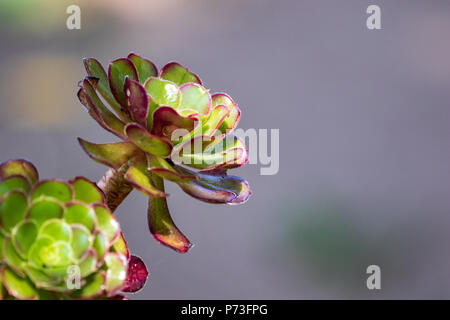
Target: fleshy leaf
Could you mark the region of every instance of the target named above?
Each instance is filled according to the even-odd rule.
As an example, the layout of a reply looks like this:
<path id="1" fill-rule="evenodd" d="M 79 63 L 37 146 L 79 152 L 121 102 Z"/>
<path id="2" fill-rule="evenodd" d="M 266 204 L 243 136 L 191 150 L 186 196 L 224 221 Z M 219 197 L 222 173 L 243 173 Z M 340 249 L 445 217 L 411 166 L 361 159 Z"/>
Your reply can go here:
<path id="1" fill-rule="evenodd" d="M 106 236 L 100 232 L 97 232 L 94 237 L 93 246 L 94 249 L 99 260 L 102 260 L 108 248 L 108 244 L 106 238 Z"/>
<path id="2" fill-rule="evenodd" d="M 235 102 L 231 98 L 231 97 L 224 93 L 217 93 L 212 95 L 212 106 L 213 108 L 219 105 L 225 105 L 231 111 L 225 118 L 222 122 L 219 128 L 222 134 L 228 133 L 235 129 L 239 121 L 240 117 L 240 110 Z"/>
<path id="3" fill-rule="evenodd" d="M 30 162 L 26 160 L 22 159 L 15 160 L 10 160 L 1 164 L 0 167 L 0 180 L 2 180 L 14 176 L 18 175 L 23 176 L 29 181 L 31 185 L 35 184 L 38 180 L 39 175 L 34 165 Z"/>
<path id="4" fill-rule="evenodd" d="M 108 294 L 108 296 L 112 296 L 116 294 L 122 287 L 125 281 L 126 277 L 126 270 L 127 262 L 123 256 L 115 253 L 108 253 L 105 257 L 105 263 L 107 267 L 106 276 L 105 288 Z"/>
<path id="5" fill-rule="evenodd" d="M 171 143 L 157 136 L 151 134 L 143 127 L 135 123 L 131 123 L 126 126 L 125 130 L 129 140 L 142 150 L 151 154 L 159 156 L 168 156 L 172 149 Z"/>
<path id="6" fill-rule="evenodd" d="M 104 285 L 105 284 L 106 276 L 105 272 L 101 271 L 101 272 L 96 273 L 89 276 L 86 280 L 86 284 L 78 291 L 74 294 L 74 297 L 84 299 L 91 299 L 102 294 Z"/>
<path id="7" fill-rule="evenodd" d="M 149 105 L 147 92 L 146 92 L 144 87 L 137 82 L 127 77 L 125 81 L 125 85 L 124 88 L 127 100 L 127 107 L 132 119 L 143 126 L 147 126 L 147 117 L 149 110 Z"/>
<path id="8" fill-rule="evenodd" d="M 73 203 L 66 206 L 64 213 L 64 219 L 67 223 L 72 224 L 80 224 L 85 226 L 88 230 L 92 231 L 96 224 L 96 219 L 94 211 L 86 205 L 79 203 Z"/>
<path id="9" fill-rule="evenodd" d="M 25 193 L 28 193 L 30 189 L 30 184 L 27 179 L 23 176 L 18 175 L 16 176 L 11 176 L 1 181 L 0 182 L 0 197 L 11 191 L 15 190 L 22 191 Z"/>
<path id="10" fill-rule="evenodd" d="M 11 229 L 24 219 L 28 205 L 28 201 L 26 195 L 20 191 L 12 191 L 0 199 L 0 227 L 7 232 L 10 232 Z"/>
<path id="11" fill-rule="evenodd" d="M 37 292 L 32 283 L 27 279 L 19 276 L 10 269 L 5 267 L 1 270 L 0 270 L 2 281 L 6 288 L 9 294 L 19 299 L 24 300 L 34 300 L 38 298 Z"/>
<path id="12" fill-rule="evenodd" d="M 202 123 L 202 134 L 206 136 L 213 136 L 217 129 L 221 126 L 223 122 L 230 113 L 230 111 L 227 106 L 222 105 L 218 105 L 213 108 L 210 115 L 208 119 Z"/>
<path id="13" fill-rule="evenodd" d="M 66 202 L 72 200 L 72 190 L 70 185 L 66 182 L 54 179 L 55 180 L 43 180 L 38 183 L 33 189 L 31 193 L 31 200 L 35 200 L 41 197 L 50 197 L 62 202 Z"/>
<path id="14" fill-rule="evenodd" d="M 78 225 L 78 224 L 72 226 L 72 235 L 71 245 L 73 252 L 74 258 L 77 259 L 81 258 L 84 255 L 91 245 L 90 234 L 89 230 L 83 225 Z"/>
<path id="15" fill-rule="evenodd" d="M 148 167 L 152 173 L 156 174 L 161 177 L 168 180 L 175 182 L 183 182 L 193 180 L 197 178 L 194 176 L 190 176 L 182 175 L 175 170 L 166 160 L 160 157 L 152 156 L 148 155 L 147 157 Z"/>
<path id="16" fill-rule="evenodd" d="M 39 231 L 39 236 L 46 236 L 56 241 L 70 242 L 72 237 L 72 232 L 71 228 L 68 224 L 63 221 L 59 219 L 52 219 L 45 222 L 41 227 Z"/>
<path id="17" fill-rule="evenodd" d="M 132 255 L 129 260 L 128 265 L 127 276 L 123 287 L 121 292 L 136 292 L 140 290 L 144 285 L 146 281 L 148 276 L 148 272 L 146 267 L 143 261 L 139 257 Z"/>
<path id="18" fill-rule="evenodd" d="M 175 109 L 179 107 L 181 99 L 181 94 L 180 90 L 177 85 L 170 81 L 158 78 L 152 77 L 148 78 L 144 85 L 147 92 L 151 97 L 157 105 L 164 106 L 169 106 Z"/>
<path id="19" fill-rule="evenodd" d="M 24 221 L 13 230 L 12 237 L 13 244 L 17 250 L 20 255 L 24 258 L 26 258 L 28 254 L 29 250 L 36 239 L 38 234 L 38 230 L 37 226 L 35 222 L 28 220 L 30 221 Z"/>
<path id="20" fill-rule="evenodd" d="M 48 199 L 42 198 L 44 199 L 37 200 L 32 203 L 27 214 L 28 219 L 34 221 L 39 228 L 46 220 L 54 218 L 61 218 L 63 214 L 64 209 L 63 209 L 62 205 L 52 199 Z"/>
<path id="21" fill-rule="evenodd" d="M 15 271 L 18 275 L 23 276 L 24 274 L 22 270 L 25 265 L 25 260 L 21 257 L 19 253 L 14 246 L 13 242 L 10 238 L 6 238 L 4 242 L 4 255 L 2 259 L 3 260 Z"/>
<path id="22" fill-rule="evenodd" d="M 160 74 L 160 78 L 171 81 L 175 83 L 179 86 L 188 83 L 196 83 L 201 85 L 202 83 L 199 77 L 195 74 L 188 71 L 189 70 L 176 62 L 172 62 L 165 65 L 161 70 Z"/>
<path id="23" fill-rule="evenodd" d="M 141 152 L 133 143 L 129 142 L 122 142 L 103 144 L 97 144 L 86 141 L 80 138 L 78 138 L 79 143 L 85 152 L 94 160 L 102 164 L 113 168 L 117 170 L 131 158 Z"/>
<path id="24" fill-rule="evenodd" d="M 165 245 L 181 253 L 187 252 L 192 245 L 189 241 L 180 231 L 174 223 L 170 215 L 165 197 L 149 197 L 148 219 L 150 231 L 156 240 Z M 164 191 L 164 183 L 162 178 L 152 175 L 152 181 L 157 188 Z"/>
<path id="25" fill-rule="evenodd" d="M 97 229 L 101 231 L 106 237 L 107 241 L 111 243 L 115 241 L 115 240 L 119 235 L 120 229 L 119 224 L 113 215 L 105 205 L 101 204 L 94 204 L 93 208 L 96 215 L 97 225 Z"/>
<path id="26" fill-rule="evenodd" d="M 104 195 L 102 191 L 98 188 L 96 184 L 87 179 L 83 177 L 76 177 L 69 181 L 72 186 L 74 193 L 74 199 L 88 204 L 96 202 L 104 202 Z"/>
<path id="27" fill-rule="evenodd" d="M 125 108 L 127 106 L 127 102 L 124 90 L 124 86 L 126 77 L 131 78 L 129 79 L 138 81 L 138 75 L 135 67 L 133 63 L 129 59 L 125 58 L 121 58 L 111 62 L 108 69 L 108 76 L 110 88 L 113 96 L 118 101 L 121 106 Z"/>
<path id="28" fill-rule="evenodd" d="M 235 176 L 228 176 L 223 173 L 222 175 L 213 175 L 198 173 L 189 170 L 178 166 L 174 166 L 179 173 L 185 175 L 193 175 L 197 176 L 197 180 L 186 182 L 178 183 L 181 188 L 188 194 L 197 199 L 211 203 L 220 203 L 237 204 L 245 202 L 251 194 L 248 183 L 244 180 Z"/>
<path id="29" fill-rule="evenodd" d="M 171 141 L 172 134 L 174 130 L 179 129 L 184 129 L 190 132 L 194 129 L 196 119 L 181 116 L 177 111 L 170 107 L 163 106 L 156 109 L 153 114 L 153 125 L 151 129 L 151 133 L 157 136 L 163 137 Z"/>
<path id="30" fill-rule="evenodd" d="M 139 81 L 142 85 L 149 77 L 155 77 L 159 74 L 156 67 L 150 60 L 143 58 L 138 55 L 134 53 L 129 53 L 128 58 L 134 65 L 137 71 L 139 79 Z"/>
<path id="31" fill-rule="evenodd" d="M 199 116 L 207 116 L 210 112 L 212 102 L 211 97 L 209 93 L 205 88 L 198 84 L 194 83 L 188 83 L 180 87 L 181 96 L 181 100 L 180 105 L 178 109 L 181 115 L 186 116 L 194 117 Z"/>
<path id="32" fill-rule="evenodd" d="M 86 70 L 89 76 L 92 76 L 98 79 L 98 83 L 96 88 L 102 96 L 119 116 L 123 120 L 127 120 L 126 115 L 122 112 L 121 107 L 115 99 L 112 94 L 110 88 L 108 79 L 105 71 L 100 63 L 96 59 L 92 58 L 85 58 L 83 61 Z"/>
<path id="33" fill-rule="evenodd" d="M 155 187 L 152 180 L 151 175 L 147 167 L 147 163 L 145 158 L 137 157 L 130 162 L 130 166 L 128 170 L 125 175 L 125 179 L 139 191 L 144 194 L 149 196 L 156 197 L 166 197 L 167 195 L 162 191 Z"/>
<path id="34" fill-rule="evenodd" d="M 129 259 L 130 255 L 127 245 L 127 244 L 121 231 L 120 234 L 113 244 L 112 247 L 114 250 L 116 252 L 124 256 L 128 259 Z"/>
<path id="35" fill-rule="evenodd" d="M 82 84 L 83 84 L 78 93 L 78 97 L 81 103 L 89 110 L 91 115 L 102 127 L 121 138 L 124 138 L 124 123 L 111 112 L 104 104 L 100 99 L 95 91 L 94 87 L 92 85 L 91 81 L 85 79 Z"/>

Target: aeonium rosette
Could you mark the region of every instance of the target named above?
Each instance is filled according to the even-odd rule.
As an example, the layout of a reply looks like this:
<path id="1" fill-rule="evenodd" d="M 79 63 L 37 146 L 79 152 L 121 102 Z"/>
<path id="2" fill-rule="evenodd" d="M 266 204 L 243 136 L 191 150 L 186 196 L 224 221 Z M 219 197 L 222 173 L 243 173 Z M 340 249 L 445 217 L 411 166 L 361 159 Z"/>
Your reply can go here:
<path id="1" fill-rule="evenodd" d="M 148 216 L 150 231 L 158 241 L 180 252 L 185 252 L 190 248 L 191 244 L 175 225 L 168 210 L 163 180 L 169 180 L 179 185 L 186 193 L 195 198 L 210 203 L 240 204 L 246 201 L 251 193 L 247 182 L 241 178 L 227 175 L 227 170 L 241 166 L 247 162 L 248 154 L 244 142 L 232 134 L 240 119 L 240 111 L 236 103 L 225 93 L 210 94 L 198 76 L 179 64 L 174 62 L 165 65 L 159 72 L 152 62 L 131 52 L 127 58 L 122 58 L 112 61 L 109 65 L 107 74 L 98 61 L 92 58 L 85 59 L 84 63 L 88 76 L 81 82 L 78 97 L 89 113 L 101 126 L 124 141 L 106 144 L 96 144 L 79 139 L 81 146 L 91 158 L 112 168 L 99 184 L 105 192 L 112 207 L 116 207 L 131 189 L 127 184 L 149 196 Z"/>
<path id="2" fill-rule="evenodd" d="M 92 182 L 82 177 L 77 177 L 67 182 L 55 179 L 39 181 L 37 170 L 29 161 L 18 159 L 0 164 L 0 299 L 119 299 L 118 292 L 134 292 L 142 287 L 147 277 L 146 267 L 138 257 L 131 256 L 121 233 L 119 224 L 104 202 L 104 196 L 101 190 Z"/>

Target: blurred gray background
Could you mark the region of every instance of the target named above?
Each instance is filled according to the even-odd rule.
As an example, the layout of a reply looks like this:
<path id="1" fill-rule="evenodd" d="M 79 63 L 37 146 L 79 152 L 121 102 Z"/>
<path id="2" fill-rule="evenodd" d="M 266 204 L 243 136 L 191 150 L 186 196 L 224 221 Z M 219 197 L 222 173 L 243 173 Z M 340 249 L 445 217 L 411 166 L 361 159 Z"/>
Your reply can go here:
<path id="1" fill-rule="evenodd" d="M 241 128 L 280 128 L 280 172 L 273 176 L 261 176 L 259 165 L 246 165 L 232 173 L 247 178 L 254 194 L 246 204 L 239 206 L 217 206 L 196 201 L 180 191 L 176 185 L 169 184 L 169 206 L 176 223 L 196 246 L 184 256 L 158 244 L 148 232 L 146 218 L 147 198 L 135 191 L 116 211 L 132 251 L 143 258 L 150 270 L 150 278 L 145 288 L 133 297 L 139 299 L 215 299 L 426 298 L 450 298 L 450 58 L 450 1 L 324 0 L 234 0 L 222 1 L 202 0 L 100 1 L 0 0 L 0 161 L 24 156 L 35 163 L 43 178 L 83 175 L 97 181 L 107 168 L 90 161 L 75 141 L 78 136 L 97 142 L 116 141 L 113 136 L 105 132 L 90 118 L 76 98 L 77 83 L 84 75 L 81 59 L 86 56 L 95 57 L 104 63 L 133 51 L 152 59 L 159 67 L 172 60 L 178 61 L 200 75 L 211 92 L 225 91 L 235 99 L 242 111 Z M 369 31 L 366 27 L 366 9 L 371 3 L 381 6 L 382 30 Z M 66 29 L 66 6 L 76 4 L 81 7 L 82 29 L 70 31 Z M 380 265 L 382 290 L 369 291 L 366 287 L 366 267 L 371 264 Z"/>

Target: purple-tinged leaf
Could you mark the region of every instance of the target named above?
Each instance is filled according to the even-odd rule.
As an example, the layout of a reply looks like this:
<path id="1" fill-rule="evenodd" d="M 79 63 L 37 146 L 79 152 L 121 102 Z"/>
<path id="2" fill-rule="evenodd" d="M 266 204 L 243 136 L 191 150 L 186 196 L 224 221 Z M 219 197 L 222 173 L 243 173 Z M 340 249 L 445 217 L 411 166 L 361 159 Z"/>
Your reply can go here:
<path id="1" fill-rule="evenodd" d="M 221 171 L 216 171 L 214 175 L 210 175 L 201 173 L 197 173 L 181 167 L 179 166 L 174 166 L 179 173 L 185 175 L 193 175 L 197 177 L 197 180 L 186 182 L 178 183 L 181 188 L 188 194 L 197 199 L 211 203 L 216 203 L 239 204 L 247 201 L 251 193 L 248 183 L 244 180 L 235 176 L 219 175 Z"/>
<path id="2" fill-rule="evenodd" d="M 125 179 L 139 191 L 144 194 L 153 197 L 164 197 L 168 196 L 168 195 L 153 185 L 151 174 L 147 167 L 147 163 L 145 158 L 141 157 L 137 157 L 131 160 L 129 168 L 125 174 Z"/>
<path id="3" fill-rule="evenodd" d="M 85 58 L 83 60 L 85 68 L 89 76 L 94 77 L 98 79 L 98 83 L 96 88 L 100 94 L 108 103 L 122 120 L 127 121 L 128 119 L 126 115 L 122 111 L 122 109 L 114 97 L 111 92 L 107 75 L 100 62 L 93 58 Z"/>
<path id="4" fill-rule="evenodd" d="M 187 83 L 180 87 L 181 95 L 181 100 L 180 105 L 178 109 L 181 115 L 185 116 L 194 117 L 205 117 L 209 115 L 211 107 L 212 102 L 211 97 L 208 90 L 198 84 L 194 83 Z"/>
<path id="5" fill-rule="evenodd" d="M 202 85 L 200 78 L 195 74 L 188 71 L 188 69 L 179 64 L 180 63 L 172 62 L 167 64 L 162 68 L 160 72 L 159 77 L 166 80 L 170 80 L 180 86 L 187 83 L 196 83 Z"/>
<path id="6" fill-rule="evenodd" d="M 171 248 L 178 252 L 183 253 L 187 252 L 192 245 L 189 241 L 180 231 L 174 223 L 170 215 L 167 204 L 166 198 L 158 197 L 149 197 L 148 219 L 150 231 L 156 240 L 162 244 Z M 164 184 L 163 179 L 155 175 L 152 175 L 153 184 L 160 190 L 164 191 Z"/>
<path id="7" fill-rule="evenodd" d="M 120 232 L 119 236 L 115 241 L 112 246 L 112 249 L 116 252 L 126 257 L 127 261 L 130 257 L 130 253 L 127 246 L 127 243 L 124 237 L 122 232 Z"/>
<path id="8" fill-rule="evenodd" d="M 148 274 L 147 268 L 142 259 L 136 256 L 132 255 L 128 261 L 128 265 L 127 276 L 123 287 L 121 292 L 131 292 L 133 293 L 139 291 L 145 284 L 147 280 Z"/>
<path id="9" fill-rule="evenodd" d="M 129 53 L 128 58 L 134 65 L 137 71 L 139 79 L 139 81 L 142 85 L 149 77 L 155 77 L 159 74 L 156 67 L 150 60 L 143 58 L 138 55 L 134 53 Z"/>
<path id="10" fill-rule="evenodd" d="M 164 139 L 160 137 L 151 134 L 147 131 L 145 127 L 135 123 L 130 123 L 125 127 L 125 131 L 129 140 L 132 142 L 138 147 L 145 152 L 155 155 L 164 157 L 169 155 L 171 153 L 172 147 L 171 143 Z"/>
<path id="11" fill-rule="evenodd" d="M 193 118 L 189 118 L 181 116 L 177 111 L 170 107 L 163 106 L 156 109 L 153 114 L 153 125 L 151 131 L 151 133 L 157 136 L 163 137 L 171 140 L 171 137 L 174 130 L 179 129 L 184 129 L 190 132 L 194 129 L 196 120 L 198 119 Z"/>
<path id="12" fill-rule="evenodd" d="M 84 140 L 80 138 L 77 138 L 83 150 L 94 160 L 104 165 L 108 166 L 117 170 L 130 159 L 143 151 L 136 147 L 133 143 L 129 142 L 122 142 L 103 144 L 95 144 Z"/>
<path id="13" fill-rule="evenodd" d="M 138 75 L 135 67 L 133 63 L 129 59 L 125 58 L 121 58 L 113 61 L 109 64 L 108 73 L 109 84 L 112 94 L 117 101 L 123 108 L 127 108 L 127 102 L 124 90 L 124 86 L 126 77 L 130 78 L 132 80 L 138 81 Z"/>
<path id="14" fill-rule="evenodd" d="M 227 106 L 230 112 L 225 118 L 222 122 L 219 128 L 222 134 L 228 133 L 235 129 L 239 121 L 241 112 L 237 105 L 231 98 L 231 97 L 224 93 L 217 93 L 212 95 L 212 106 L 213 108 L 219 105 L 223 105 Z"/>
<path id="15" fill-rule="evenodd" d="M 183 182 L 193 180 L 197 179 L 195 176 L 191 176 L 183 175 L 179 174 L 167 161 L 160 157 L 155 156 L 147 155 L 147 160 L 149 171 L 161 177 L 170 181 L 177 182 Z"/>
<path id="16" fill-rule="evenodd" d="M 22 159 L 18 159 L 16 160 L 10 160 L 0 164 L 0 180 L 3 180 L 13 176 L 19 175 L 24 177 L 28 180 L 31 185 L 35 184 L 39 178 L 38 172 L 34 165 L 30 162 L 26 160 Z"/>
<path id="17" fill-rule="evenodd" d="M 125 81 L 124 89 L 127 97 L 128 105 L 128 110 L 130 114 L 132 119 L 136 122 L 144 126 L 148 125 L 147 124 L 147 117 L 149 110 L 149 105 L 148 96 L 146 91 L 144 87 L 137 82 L 127 77 Z"/>
<path id="18" fill-rule="evenodd" d="M 121 138 L 125 138 L 124 133 L 124 123 L 113 114 L 103 103 L 96 93 L 94 88 L 89 80 L 85 79 L 82 84 L 82 88 L 78 91 L 78 97 L 80 101 L 90 112 L 91 109 L 93 113 L 89 112 L 99 124 L 107 130 Z"/>

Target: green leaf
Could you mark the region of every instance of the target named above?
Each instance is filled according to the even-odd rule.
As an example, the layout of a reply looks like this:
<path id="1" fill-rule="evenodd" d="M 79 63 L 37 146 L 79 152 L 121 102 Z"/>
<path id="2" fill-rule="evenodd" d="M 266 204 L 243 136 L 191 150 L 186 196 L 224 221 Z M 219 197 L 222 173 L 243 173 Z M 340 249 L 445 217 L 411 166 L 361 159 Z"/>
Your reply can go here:
<path id="1" fill-rule="evenodd" d="M 155 103 L 161 106 L 168 106 L 177 109 L 180 103 L 181 99 L 181 93 L 177 85 L 170 81 L 165 80 L 158 78 L 151 77 L 144 83 L 144 87 Z"/>
<path id="2" fill-rule="evenodd" d="M 105 257 L 105 263 L 107 267 L 105 288 L 109 296 L 116 294 L 120 290 L 123 285 L 126 278 L 126 272 L 127 262 L 123 256 L 115 253 L 108 253 Z"/>
<path id="3" fill-rule="evenodd" d="M 97 232 L 94 237 L 93 247 L 96 253 L 98 260 L 102 260 L 102 259 L 106 252 L 108 248 L 107 249 L 108 244 L 106 238 L 102 233 L 98 232 Z"/>
<path id="4" fill-rule="evenodd" d="M 12 240 L 15 247 L 19 253 L 23 258 L 27 258 L 29 250 L 36 239 L 38 234 L 38 229 L 36 224 L 32 221 L 28 220 L 29 221 L 24 221 L 20 224 L 13 231 L 12 236 Z"/>
<path id="5" fill-rule="evenodd" d="M 7 289 L 8 293 L 18 299 L 25 300 L 34 300 L 38 298 L 37 292 L 32 283 L 27 279 L 21 277 L 8 268 L 3 268 L 0 272 L 1 273 L 2 281 Z"/>
<path id="6" fill-rule="evenodd" d="M 70 185 L 66 182 L 54 179 L 55 180 L 43 180 L 38 183 L 33 189 L 31 194 L 31 198 L 33 201 L 41 197 L 50 197 L 62 202 L 67 202 L 72 200 L 72 190 Z"/>
<path id="7" fill-rule="evenodd" d="M 127 102 L 124 90 L 125 78 L 127 77 L 133 80 L 138 81 L 138 75 L 136 69 L 133 64 L 129 59 L 125 58 L 115 60 L 110 63 L 108 71 L 109 84 L 113 95 L 122 107 L 126 109 Z"/>
<path id="8" fill-rule="evenodd" d="M 94 274 L 93 274 L 86 279 L 86 284 L 78 291 L 74 294 L 74 297 L 77 298 L 91 299 L 97 296 L 102 294 L 104 285 L 105 284 L 106 276 L 105 272 L 101 271 L 103 272 L 98 272 Z"/>
<path id="9" fill-rule="evenodd" d="M 85 203 L 90 204 L 96 202 L 100 202 L 98 203 L 104 202 L 104 195 L 102 191 L 98 188 L 96 184 L 87 179 L 83 177 L 76 177 L 69 181 L 72 186 L 74 194 L 74 199 Z"/>
<path id="10" fill-rule="evenodd" d="M 98 262 L 96 251 L 94 249 L 90 249 L 87 254 L 80 263 L 79 265 L 80 269 L 80 276 L 85 277 L 96 271 Z"/>
<path id="11" fill-rule="evenodd" d="M 52 219 L 45 222 L 41 227 L 39 231 L 39 236 L 46 236 L 56 241 L 70 242 L 72 237 L 72 233 L 71 228 L 68 224 L 63 221 L 59 219 Z"/>
<path id="12" fill-rule="evenodd" d="M 4 245 L 4 260 L 9 266 L 11 268 L 17 273 L 21 276 L 23 276 L 23 271 L 22 271 L 24 264 L 25 266 L 25 261 L 20 255 L 15 248 L 11 239 L 6 237 Z"/>
<path id="13" fill-rule="evenodd" d="M 117 221 L 114 216 L 106 206 L 101 204 L 97 204 L 93 206 L 96 215 L 97 225 L 97 229 L 101 231 L 105 235 L 108 242 L 112 244 L 119 235 L 120 231 L 120 227 Z"/>
<path id="14" fill-rule="evenodd" d="M 96 59 L 92 58 L 85 58 L 83 61 L 88 75 L 92 76 L 98 79 L 98 83 L 96 88 L 102 96 L 119 116 L 123 120 L 127 120 L 127 118 L 121 110 L 121 106 L 118 103 L 113 96 L 111 91 L 109 85 L 108 79 L 105 71 L 100 63 Z"/>
<path id="15" fill-rule="evenodd" d="M 126 126 L 125 130 L 129 140 L 142 150 L 148 153 L 160 156 L 168 156 L 172 149 L 171 143 L 167 141 L 162 138 L 155 136 L 151 134 L 143 127 L 135 123 L 131 123 Z"/>
<path id="16" fill-rule="evenodd" d="M 7 232 L 10 232 L 12 228 L 24 219 L 28 205 L 27 198 L 21 191 L 13 191 L 3 196 L 0 200 L 0 227 Z"/>
<path id="17" fill-rule="evenodd" d="M 8 178 L 12 176 L 20 175 L 25 177 L 30 183 L 32 185 L 38 181 L 38 173 L 36 169 L 32 163 L 26 160 L 22 159 L 18 159 L 12 160 L 0 164 L 0 180 Z"/>
<path id="18" fill-rule="evenodd" d="M 230 111 L 227 106 L 222 105 L 220 105 L 213 108 L 210 115 L 207 120 L 202 123 L 202 134 L 206 136 L 213 136 L 216 132 L 221 126 L 224 120 L 229 115 Z M 222 132 L 220 133 L 224 133 L 226 132 Z"/>
<path id="19" fill-rule="evenodd" d="M 163 178 L 175 182 L 184 182 L 197 179 L 195 176 L 187 176 L 179 174 L 167 161 L 160 157 L 148 155 L 147 157 L 148 163 L 148 167 L 150 168 L 150 172 L 154 173 Z"/>
<path id="20" fill-rule="evenodd" d="M 156 77 L 158 73 L 156 66 L 149 60 L 141 57 L 139 55 L 132 53 L 128 54 L 128 58 L 134 65 L 137 71 L 139 79 L 139 81 L 142 85 L 149 77 Z"/>
<path id="21" fill-rule="evenodd" d="M 96 219 L 94 211 L 89 207 L 85 205 L 81 204 L 70 204 L 66 206 L 64 214 L 64 220 L 69 224 L 80 224 L 85 226 L 88 230 L 93 231 L 96 223 Z"/>
<path id="22" fill-rule="evenodd" d="M 61 218 L 63 214 L 63 209 L 62 205 L 58 203 L 53 200 L 48 199 L 44 199 L 36 200 L 32 203 L 27 216 L 30 220 L 34 221 L 37 225 L 39 227 L 46 221 L 50 219 L 57 218 Z"/>
<path id="23" fill-rule="evenodd" d="M 181 100 L 180 105 L 178 109 L 182 116 L 205 116 L 209 115 L 211 106 L 211 97 L 209 93 L 205 88 L 198 84 L 192 83 L 188 83 L 180 87 L 181 95 Z"/>
<path id="24" fill-rule="evenodd" d="M 82 84 L 82 87 L 78 93 L 78 97 L 80 101 L 88 110 L 92 110 L 91 116 L 105 129 L 109 131 L 119 137 L 124 139 L 124 123 L 111 112 L 103 103 L 98 96 L 95 90 L 90 81 L 85 79 Z"/>
<path id="25" fill-rule="evenodd" d="M 28 193 L 30 189 L 30 184 L 27 179 L 23 176 L 12 176 L 8 178 L 7 178 L 0 182 L 0 197 L 11 191 L 16 190 L 23 191 L 24 193 Z"/>
<path id="26" fill-rule="evenodd" d="M 212 106 L 213 108 L 217 106 L 222 105 L 226 106 L 230 111 L 230 112 L 225 118 L 222 122 L 219 128 L 222 134 L 228 133 L 232 131 L 237 125 L 239 121 L 240 117 L 240 110 L 235 102 L 231 98 L 231 97 L 226 94 L 222 93 L 217 93 L 212 96 Z"/>
<path id="27" fill-rule="evenodd" d="M 141 152 L 133 143 L 129 142 L 123 142 L 103 144 L 95 144 L 84 140 L 80 138 L 78 138 L 79 143 L 85 152 L 94 160 L 102 164 L 113 168 L 117 170 L 130 159 Z"/>
<path id="28" fill-rule="evenodd" d="M 123 236 L 122 232 L 120 232 L 120 234 L 118 237 L 114 242 L 112 246 L 112 249 L 116 252 L 124 256 L 128 259 L 130 256 L 129 250 L 128 249 L 127 244 Z"/>
<path id="29" fill-rule="evenodd" d="M 202 85 L 201 81 L 199 77 L 193 73 L 189 72 L 188 69 L 179 64 L 175 62 L 171 62 L 163 67 L 160 74 L 160 78 L 172 81 L 173 82 L 180 86 L 186 83 L 196 83 Z"/>
<path id="30" fill-rule="evenodd" d="M 130 162 L 130 166 L 125 175 L 125 179 L 139 191 L 144 194 L 149 196 L 156 197 L 164 197 L 168 195 L 166 194 L 154 186 L 152 183 L 151 173 L 149 172 L 145 158 L 137 157 Z"/>
<path id="31" fill-rule="evenodd" d="M 173 221 L 170 215 L 165 197 L 149 197 L 148 219 L 150 231 L 156 240 L 178 252 L 183 253 L 187 252 L 192 245 L 186 237 L 182 234 Z M 163 179 L 155 175 L 152 175 L 153 184 L 160 190 L 164 191 L 164 184 Z"/>
<path id="32" fill-rule="evenodd" d="M 57 241 L 47 246 L 43 246 L 39 252 L 39 256 L 44 266 L 51 268 L 63 267 L 63 269 L 68 266 L 72 263 L 72 250 L 69 244 L 61 241 Z"/>
<path id="33" fill-rule="evenodd" d="M 74 258 L 76 259 L 80 259 L 86 252 L 90 247 L 91 245 L 91 235 L 89 231 L 85 226 L 81 225 L 73 225 L 71 226 L 72 230 L 72 236 L 71 245 L 73 252 Z"/>

